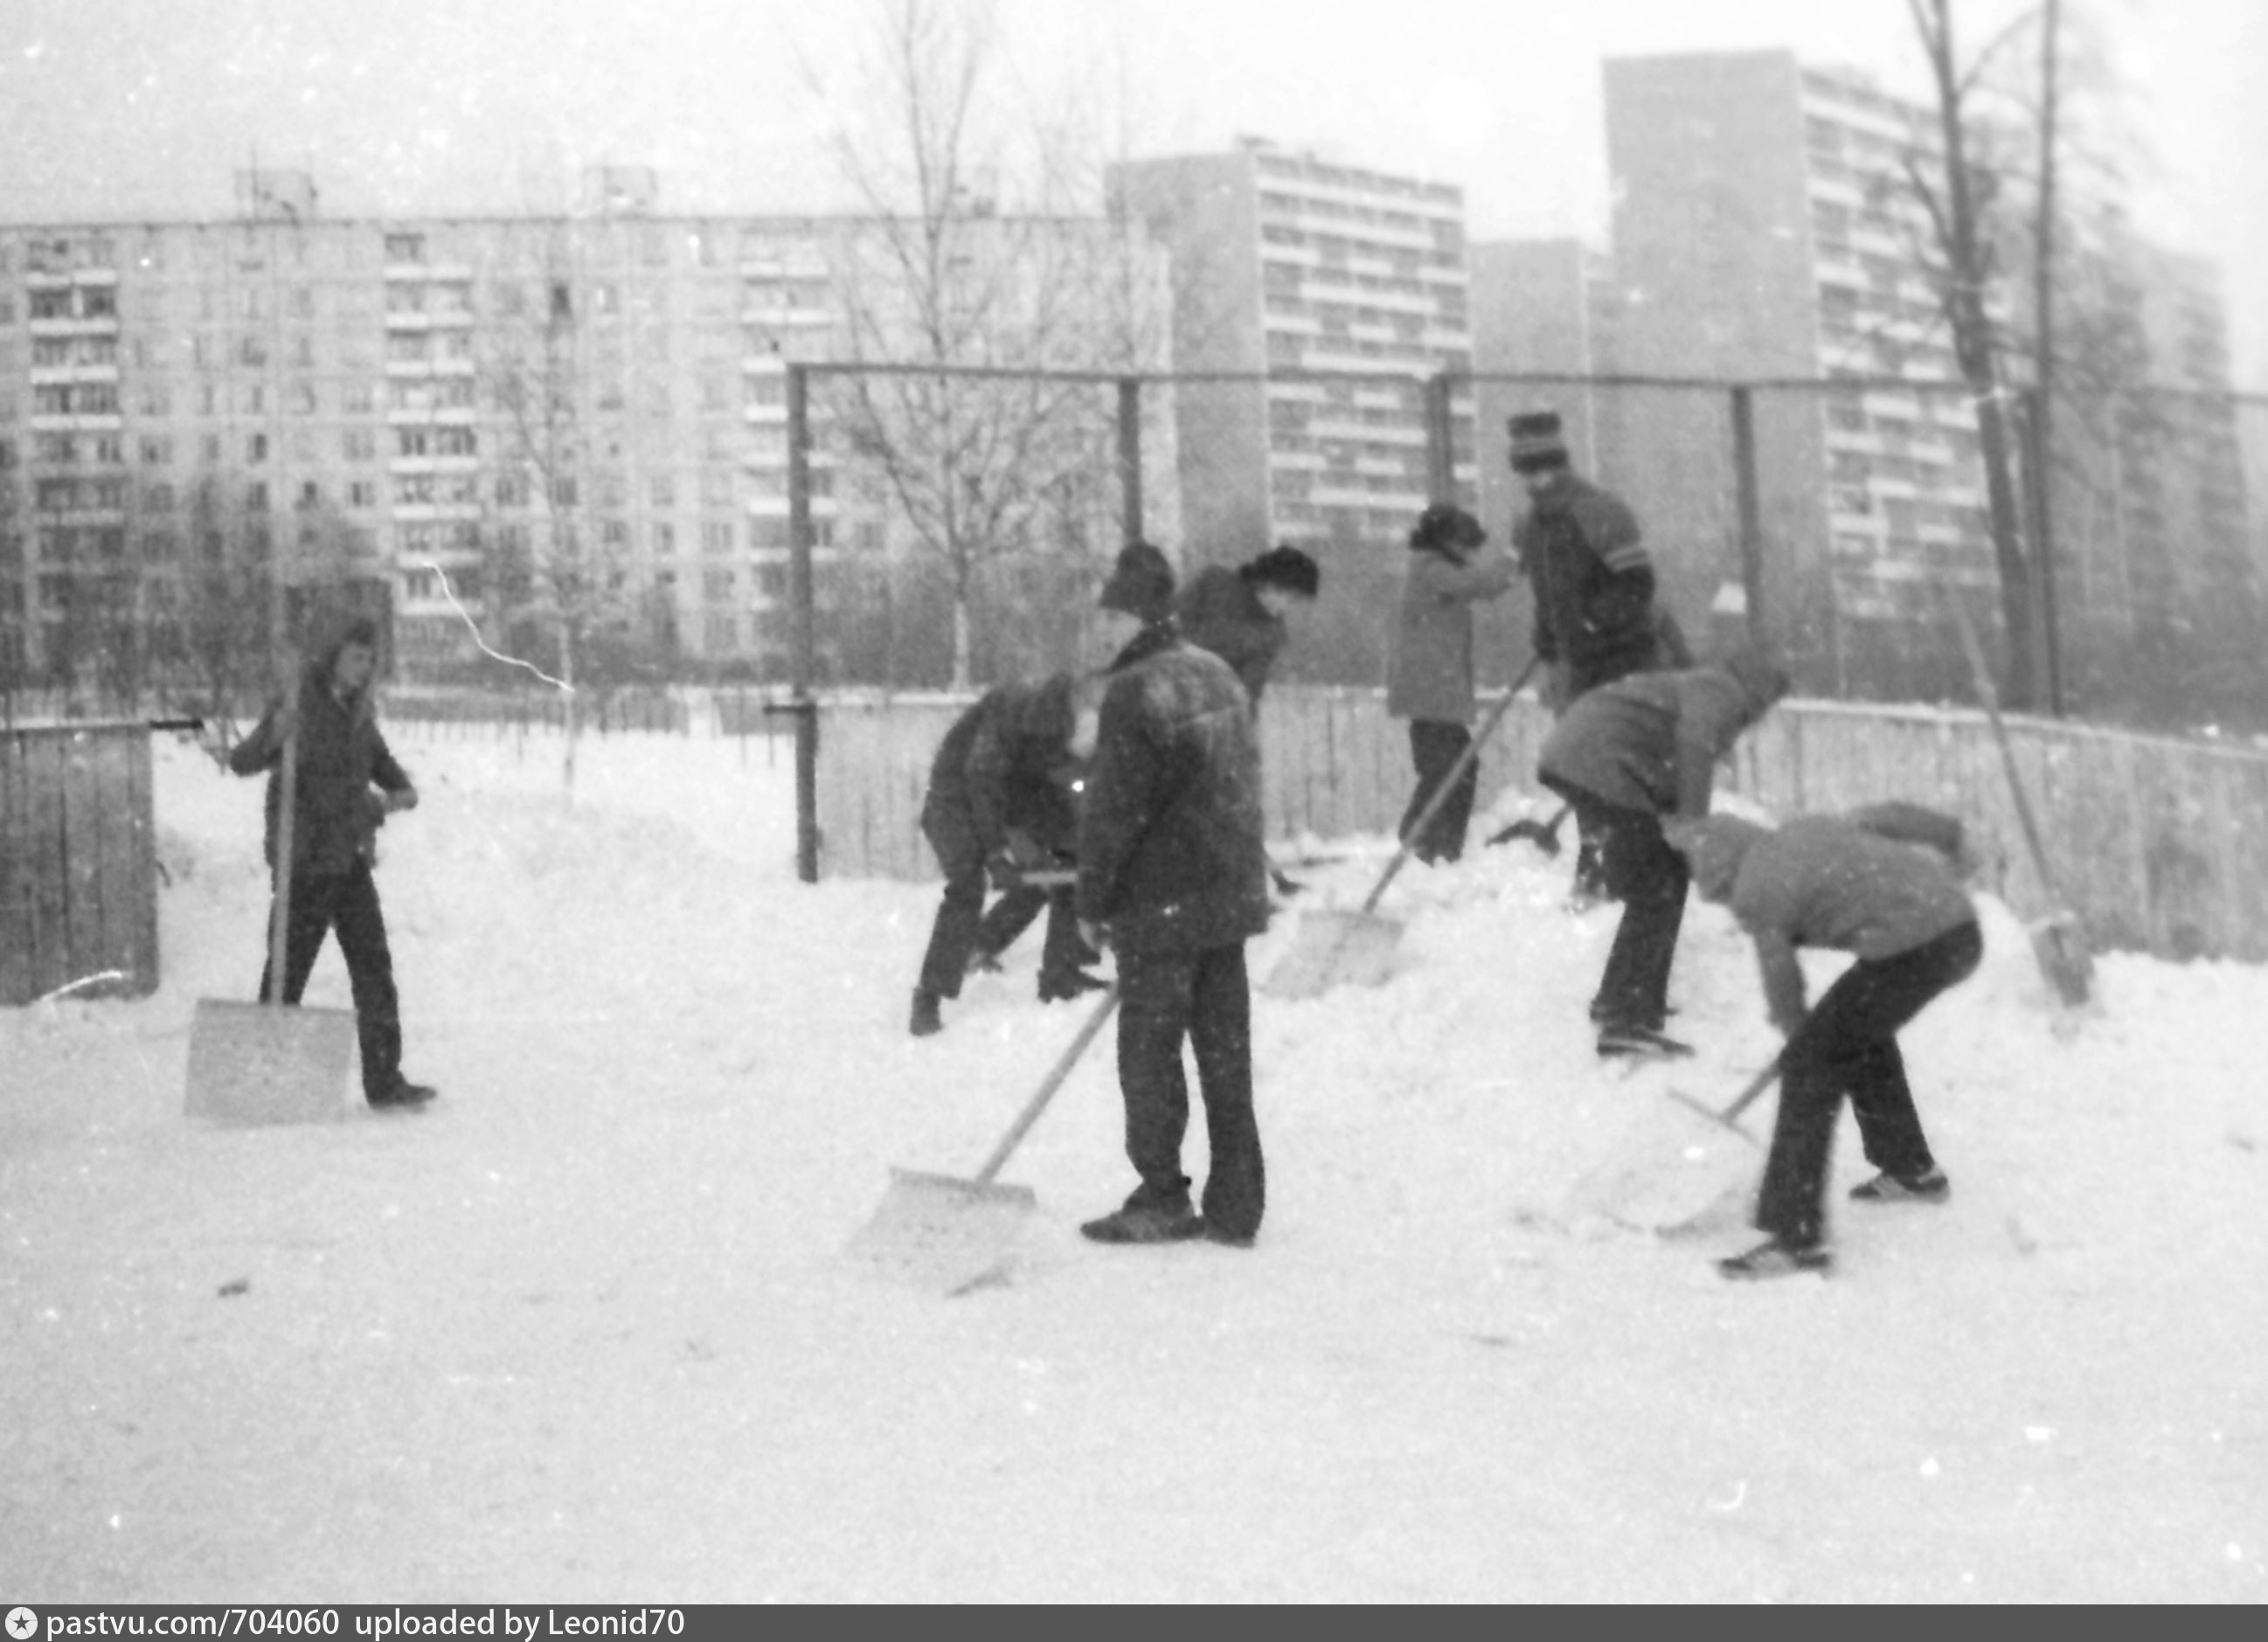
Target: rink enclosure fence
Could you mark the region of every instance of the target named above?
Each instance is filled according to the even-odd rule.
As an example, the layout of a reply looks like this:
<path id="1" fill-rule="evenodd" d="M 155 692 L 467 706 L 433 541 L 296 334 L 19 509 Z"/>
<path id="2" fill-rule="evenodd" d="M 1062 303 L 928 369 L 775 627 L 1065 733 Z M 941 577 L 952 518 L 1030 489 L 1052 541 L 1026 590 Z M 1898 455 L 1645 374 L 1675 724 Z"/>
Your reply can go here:
<path id="1" fill-rule="evenodd" d="M 23 1005 L 60 990 L 144 997 L 160 983 L 150 729 L 136 720 L 0 727 L 0 1005 Z"/>

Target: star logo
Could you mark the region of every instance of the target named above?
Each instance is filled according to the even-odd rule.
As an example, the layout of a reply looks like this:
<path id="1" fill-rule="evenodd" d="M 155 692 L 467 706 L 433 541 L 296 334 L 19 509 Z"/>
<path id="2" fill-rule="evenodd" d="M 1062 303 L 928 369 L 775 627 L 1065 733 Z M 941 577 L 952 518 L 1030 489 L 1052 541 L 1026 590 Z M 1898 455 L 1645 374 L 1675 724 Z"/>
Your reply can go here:
<path id="1" fill-rule="evenodd" d="M 16 1642 L 27 1642 L 37 1634 L 39 1628 L 38 1615 L 27 1607 L 18 1606 L 9 1610 L 4 1622 L 7 1637 Z"/>

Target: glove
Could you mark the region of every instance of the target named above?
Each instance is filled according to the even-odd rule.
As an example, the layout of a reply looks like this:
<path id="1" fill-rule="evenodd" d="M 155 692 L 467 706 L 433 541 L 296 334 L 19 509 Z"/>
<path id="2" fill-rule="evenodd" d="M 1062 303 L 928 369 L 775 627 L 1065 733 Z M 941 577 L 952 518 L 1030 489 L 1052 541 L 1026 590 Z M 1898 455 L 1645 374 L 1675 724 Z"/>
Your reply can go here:
<path id="1" fill-rule="evenodd" d="M 1020 870 L 1036 870 L 1050 864 L 1049 853 L 1026 829 L 1012 828 L 1006 833 L 1003 851 Z"/>
<path id="2" fill-rule="evenodd" d="M 1079 919 L 1077 924 L 1079 934 L 1089 949 L 1100 955 L 1108 945 L 1108 931 L 1102 924 L 1086 919 Z"/>
<path id="3" fill-rule="evenodd" d="M 1009 848 L 1004 846 L 988 858 L 987 868 L 992 887 L 996 893 L 1006 894 L 1020 887 L 1024 870 Z"/>
<path id="4" fill-rule="evenodd" d="M 397 791 L 389 791 L 385 793 L 383 801 L 386 811 L 389 813 L 414 809 L 419 802 L 419 795 L 413 786 Z"/>

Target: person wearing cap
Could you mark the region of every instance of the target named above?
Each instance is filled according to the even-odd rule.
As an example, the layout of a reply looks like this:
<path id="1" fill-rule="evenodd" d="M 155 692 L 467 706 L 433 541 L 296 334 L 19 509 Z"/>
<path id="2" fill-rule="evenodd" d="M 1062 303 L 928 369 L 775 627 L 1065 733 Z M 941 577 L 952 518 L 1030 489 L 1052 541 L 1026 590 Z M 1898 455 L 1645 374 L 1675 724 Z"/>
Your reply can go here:
<path id="1" fill-rule="evenodd" d="M 1534 652 L 1545 668 L 1544 703 L 1555 714 L 1591 689 L 1637 672 L 1692 666 L 1692 656 L 1671 615 L 1655 607 L 1655 578 L 1636 517 L 1623 500 L 1573 472 L 1558 413 L 1540 409 L 1510 417 L 1508 461 L 1529 497 L 1528 510 L 1513 526 L 1513 543 L 1532 594 Z M 1587 905 L 1605 894 L 1595 837 L 1584 831 L 1577 855 L 1575 902 Z"/>
<path id="2" fill-rule="evenodd" d="M 1176 623 L 1184 639 L 1228 661 L 1256 710 L 1274 662 L 1287 641 L 1286 615 L 1295 607 L 1311 605 L 1320 592 L 1321 570 L 1312 556 L 1285 543 L 1254 557 L 1241 566 L 1208 565 L 1192 577 L 1176 598 Z"/>
<path id="3" fill-rule="evenodd" d="M 1596 836 L 1604 886 L 1624 906 L 1602 976 L 1590 1005 L 1601 1057 L 1690 1054 L 1688 1046 L 1664 1035 L 1668 988 L 1690 881 L 1684 859 L 1666 842 L 1664 819 L 1699 820 L 1709 814 L 1715 764 L 1789 689 L 1787 674 L 1758 653 L 1744 651 L 1689 670 L 1636 674 L 1595 688 L 1568 705 L 1539 752 L 1538 779 L 1570 802 L 1582 828 Z"/>
<path id="4" fill-rule="evenodd" d="M 1080 1227 L 1099 1243 L 1144 1244 L 1204 1239 L 1241 1248 L 1255 1241 L 1264 1211 L 1264 1165 L 1254 1106 L 1247 941 L 1265 929 L 1269 913 L 1258 750 L 1248 697 L 1226 661 L 1181 638 L 1173 618 L 1174 577 L 1166 556 L 1147 542 L 1123 549 L 1099 601 L 1119 651 L 1110 665 L 1080 817 L 1076 905 L 1083 937 L 1115 951 L 1121 1005 L 1116 1042 L 1127 1153 L 1139 1181 L 1120 1208 Z M 1210 1172 L 1196 1204 L 1181 1158 L 1189 1115 L 1183 1043 L 1193 1052 L 1209 1140 Z"/>
<path id="5" fill-rule="evenodd" d="M 1407 567 L 1388 672 L 1387 710 L 1390 717 L 1407 719 L 1417 783 L 1397 831 L 1417 859 L 1429 863 L 1459 859 L 1477 788 L 1477 762 L 1466 760 L 1476 705 L 1474 662 L 1474 605 L 1502 596 L 1511 584 L 1514 570 L 1501 556 L 1481 553 L 1488 537 L 1475 516 L 1450 503 L 1429 504 L 1410 534 Z M 1411 836 L 1417 822 L 1461 760 L 1464 768 L 1421 838 Z"/>
<path id="6" fill-rule="evenodd" d="M 1101 682 L 1093 675 L 1064 673 L 1035 682 L 1011 682 L 990 688 L 950 726 L 934 757 L 919 824 L 944 873 L 945 885 L 913 997 L 909 1031 L 918 1037 L 942 1030 L 941 1003 L 960 996 L 962 978 L 971 968 L 998 968 L 998 959 L 1045 908 L 1049 917 L 1037 979 L 1042 1002 L 1069 1000 L 1105 983 L 1082 967 L 1094 957 L 1079 942 L 1068 886 L 1046 887 L 1025 882 L 1026 872 L 1069 867 L 1079 821 L 1073 792 L 1092 746 Z M 1003 893 L 989 911 L 984 908 L 989 878 Z"/>
<path id="7" fill-rule="evenodd" d="M 1950 1194 L 1917 1114 L 1896 1035 L 1935 998 L 1976 972 L 1984 944 L 1974 905 L 1955 876 L 1972 862 L 1959 821 L 1922 806 L 1893 802 L 1833 816 L 1795 817 L 1774 831 L 1728 814 L 1671 826 L 1669 841 L 1690 858 L 1693 886 L 1705 901 L 1727 906 L 1754 941 L 1768 1012 L 1786 1040 L 1779 1058 L 1780 1097 L 1754 1222 L 1769 1241 L 1718 1264 L 1727 1278 L 1759 1278 L 1826 1269 L 1824 1199 L 1835 1130 L 1844 1096 L 1849 1095 L 1867 1159 L 1878 1172 L 1850 1192 L 1859 1203 L 1940 1203 Z M 1849 952 L 1855 958 L 1809 1009 L 1797 951 L 1805 946 Z"/>
<path id="8" fill-rule="evenodd" d="M 276 702 L 227 757 L 239 777 L 268 772 L 264 853 L 272 870 L 277 863 L 284 746 L 296 738 L 296 773 L 283 1001 L 298 1005 L 326 936 L 335 931 L 350 982 L 365 1099 L 373 1108 L 409 1109 L 431 1101 L 436 1091 L 404 1078 L 399 1001 L 384 917 L 374 878 L 376 831 L 389 814 L 416 807 L 418 792 L 392 754 L 376 722 L 370 692 L 376 665 L 377 629 L 370 618 L 356 616 L 337 629 L 308 661 L 294 690 Z M 269 997 L 272 974 L 263 966 L 259 996 Z"/>

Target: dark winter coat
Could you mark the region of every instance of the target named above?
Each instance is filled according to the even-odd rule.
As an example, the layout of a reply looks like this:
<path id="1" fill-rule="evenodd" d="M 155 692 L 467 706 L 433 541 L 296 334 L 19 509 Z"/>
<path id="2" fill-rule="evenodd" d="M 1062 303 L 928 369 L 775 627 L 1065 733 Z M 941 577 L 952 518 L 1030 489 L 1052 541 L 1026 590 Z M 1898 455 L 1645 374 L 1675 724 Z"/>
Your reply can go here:
<path id="1" fill-rule="evenodd" d="M 1612 494 L 1569 472 L 1532 500 L 1528 510 L 1513 529 L 1513 543 L 1534 596 L 1533 640 L 1536 655 L 1546 663 L 1568 666 L 1577 695 L 1598 681 L 1660 666 L 1660 641 L 1652 608 L 1655 578 L 1635 516 Z"/>
<path id="2" fill-rule="evenodd" d="M 1286 623 L 1265 607 L 1250 581 L 1237 569 L 1215 564 L 1199 571 L 1182 590 L 1176 606 L 1176 624 L 1185 640 L 1219 657 L 1232 667 L 1256 709 L 1273 663 L 1287 641 Z"/>
<path id="3" fill-rule="evenodd" d="M 963 713 L 948 730 L 933 759 L 921 823 L 942 858 L 947 851 L 940 838 L 967 842 L 982 859 L 1001 850 L 1011 828 L 1024 831 L 1047 849 L 1069 849 L 1076 838 L 1079 817 L 1071 789 L 1079 773 L 1070 747 L 1074 730 L 1073 678 L 1066 673 L 1035 682 L 1014 682 L 994 687 Z"/>
<path id="4" fill-rule="evenodd" d="M 1774 1020 L 1786 1026 L 1804 1017 L 1804 984 L 1794 949 L 1808 946 L 1845 951 L 1865 960 L 1888 960 L 1925 946 L 1977 918 L 1974 907 L 1943 857 L 1910 847 L 1922 842 L 1958 856 L 1960 822 L 1911 806 L 1886 806 L 1845 816 L 1797 816 L 1774 831 L 1734 817 L 1714 815 L 1692 830 L 1688 846 L 1696 886 L 1705 899 L 1726 905 L 1755 941 L 1766 998 Z M 1922 819 L 1942 825 L 1916 827 Z"/>
<path id="5" fill-rule="evenodd" d="M 1634 674 L 1594 689 L 1569 704 L 1547 738 L 1539 756 L 1538 777 L 1556 790 L 1578 789 L 1619 807 L 1697 820 L 1708 814 L 1715 765 L 1731 748 L 1740 734 L 1764 716 L 1785 688 L 1785 678 L 1768 667 L 1717 663 L 1687 670 Z"/>
<path id="6" fill-rule="evenodd" d="M 1449 550 L 1430 546 L 1410 549 L 1388 675 L 1387 709 L 1392 718 L 1469 725 L 1475 717 L 1476 701 L 1473 651 L 1473 604 L 1499 597 L 1510 585 L 1514 571 L 1502 554 L 1484 554 L 1468 560 Z"/>
<path id="7" fill-rule="evenodd" d="M 335 654 L 308 664 L 297 688 L 298 718 L 292 869 L 295 873 L 342 873 L 375 855 L 375 835 L 385 816 L 384 802 L 373 787 L 390 792 L 409 792 L 413 784 L 391 753 L 378 726 L 367 689 L 341 696 L 330 681 Z M 271 869 L 276 863 L 281 800 L 282 738 L 276 733 L 273 706 L 253 731 L 230 752 L 229 765 L 240 777 L 269 772 L 265 804 L 265 854 Z"/>
<path id="8" fill-rule="evenodd" d="M 1147 628 L 1118 658 L 1101 707 L 1097 748 L 1089 768 L 1079 834 L 1077 910 L 1080 919 L 1103 924 L 1122 950 L 1141 953 L 1196 953 L 1240 941 L 1265 930 L 1269 907 L 1259 754 L 1248 700 L 1227 664 L 1211 652 L 1182 641 L 1169 623 Z"/>

